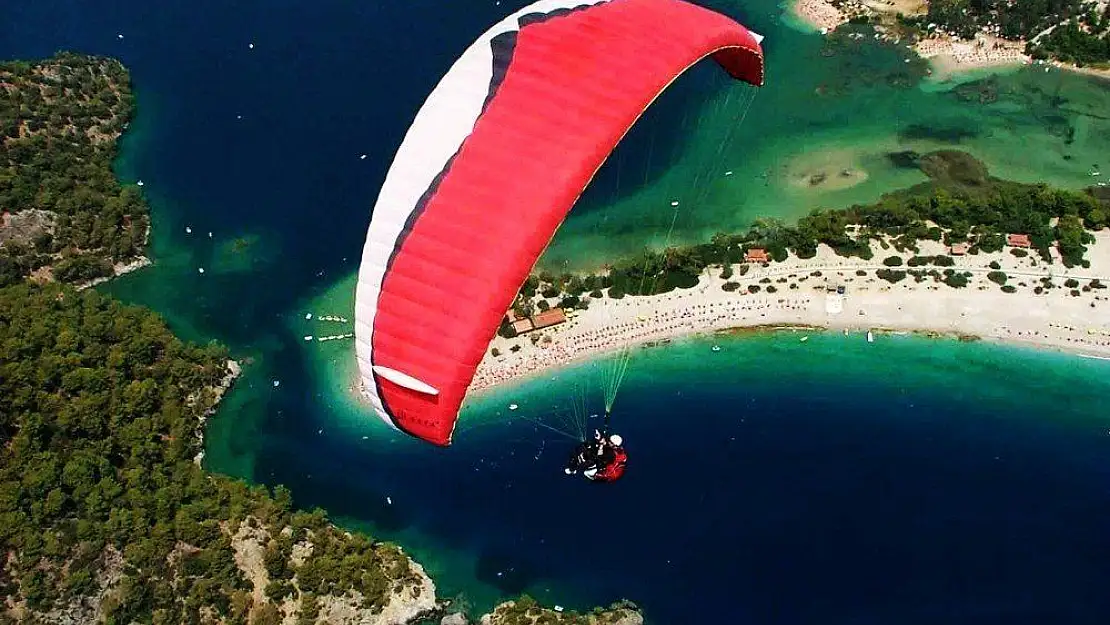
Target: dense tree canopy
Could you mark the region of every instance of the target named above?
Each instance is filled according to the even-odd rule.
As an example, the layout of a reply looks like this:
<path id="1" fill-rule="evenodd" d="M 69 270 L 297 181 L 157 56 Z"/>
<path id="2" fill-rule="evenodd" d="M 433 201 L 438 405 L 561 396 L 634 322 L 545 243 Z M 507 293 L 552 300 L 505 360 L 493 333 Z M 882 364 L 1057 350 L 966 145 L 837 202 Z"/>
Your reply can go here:
<path id="1" fill-rule="evenodd" d="M 197 428 L 228 368 L 222 347 L 186 345 L 174 337 L 155 313 L 124 305 L 94 292 L 25 283 L 0 290 L 0 534 L 4 552 L 16 555 L 0 576 L 0 594 L 26 600 L 28 608 L 43 613 L 100 590 L 111 575 L 119 575 L 102 607 L 110 622 L 197 623 L 203 610 L 213 610 L 231 622 L 243 622 L 250 607 L 249 586 L 233 560 L 231 538 L 242 521 L 253 518 L 271 534 L 267 558 L 273 599 L 294 593 L 293 578 L 307 598 L 358 590 L 367 606 L 382 606 L 398 586 L 415 581 L 407 559 L 394 548 L 342 533 L 328 525 L 322 513 L 292 512 L 289 493 L 280 488 L 273 499 L 264 488 L 251 489 L 238 482 L 206 475 L 192 460 L 201 447 Z M 291 560 L 292 544 L 311 538 L 312 556 L 297 566 Z M 290 528 L 284 537 L 276 530 Z"/>
<path id="2" fill-rule="evenodd" d="M 0 286 L 12 284 L 35 269 L 52 265 L 56 279 L 74 282 L 111 274 L 111 262 L 132 259 L 143 250 L 149 226 L 149 211 L 137 186 L 121 186 L 110 169 L 116 153 L 116 144 L 131 115 L 133 102 L 128 73 L 117 60 L 62 53 L 37 65 L 18 61 L 0 63 L 0 210 L 6 225 L 0 226 Z M 28 214 L 35 214 L 38 223 L 21 231 L 15 224 Z"/>

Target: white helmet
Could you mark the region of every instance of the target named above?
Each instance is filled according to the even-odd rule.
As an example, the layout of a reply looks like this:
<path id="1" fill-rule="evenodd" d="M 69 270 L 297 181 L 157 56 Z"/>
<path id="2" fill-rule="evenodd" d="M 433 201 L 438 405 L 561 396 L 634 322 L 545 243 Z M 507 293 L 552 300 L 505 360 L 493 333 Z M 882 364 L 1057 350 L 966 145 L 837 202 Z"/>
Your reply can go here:
<path id="1" fill-rule="evenodd" d="M 618 434 L 614 434 L 609 437 L 610 442 L 615 446 L 621 446 L 623 441 L 622 437 Z"/>

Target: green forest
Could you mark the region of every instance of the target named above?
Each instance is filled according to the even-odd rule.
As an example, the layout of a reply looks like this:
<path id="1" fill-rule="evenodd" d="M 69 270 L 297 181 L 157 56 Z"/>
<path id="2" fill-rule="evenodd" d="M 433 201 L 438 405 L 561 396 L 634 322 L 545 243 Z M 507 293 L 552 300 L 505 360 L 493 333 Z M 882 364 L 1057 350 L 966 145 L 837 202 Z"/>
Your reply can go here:
<path id="1" fill-rule="evenodd" d="M 273 605 L 253 606 L 250 584 L 233 560 L 232 538 L 244 522 L 271 529 L 266 554 L 268 600 L 296 596 L 304 622 L 313 622 L 316 598 L 359 590 L 367 607 L 381 607 L 395 590 L 418 581 L 405 556 L 392 546 L 345 534 L 329 525 L 323 512 L 294 511 L 289 492 L 279 487 L 275 492 L 207 474 L 192 461 L 200 449 L 198 426 L 228 372 L 226 350 L 216 345 L 187 345 L 175 338 L 155 312 L 125 305 L 92 291 L 76 292 L 67 286 L 23 284 L 0 289 L 0 504 L 0 542 L 12 556 L 0 574 L 0 592 L 40 615 L 70 605 L 81 597 L 103 595 L 99 608 L 108 623 L 200 623 L 202 613 L 211 609 L 228 623 L 247 623 L 253 608 L 255 623 L 275 622 Z M 290 558 L 297 542 L 313 545 L 312 554 L 301 564 Z"/>
<path id="2" fill-rule="evenodd" d="M 143 249 L 149 227 L 149 211 L 137 185 L 122 186 L 111 170 L 118 139 L 130 120 L 134 103 L 128 73 L 117 60 L 61 53 L 48 60 L 37 64 L 17 61 L 0 63 L 0 150 L 0 212 L 9 225 L 0 231 L 0 286 L 14 284 L 33 271 L 48 267 L 55 280 L 75 283 L 112 274 L 112 263 L 134 259 Z"/>

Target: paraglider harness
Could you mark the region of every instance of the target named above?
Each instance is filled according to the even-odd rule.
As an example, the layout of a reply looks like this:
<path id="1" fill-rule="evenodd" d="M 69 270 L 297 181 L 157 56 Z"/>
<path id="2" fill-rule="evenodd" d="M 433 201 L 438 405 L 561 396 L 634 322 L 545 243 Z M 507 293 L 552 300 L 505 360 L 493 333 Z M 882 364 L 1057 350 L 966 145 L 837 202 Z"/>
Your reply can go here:
<path id="1" fill-rule="evenodd" d="M 604 432 L 595 430 L 595 435 L 593 440 L 584 441 L 575 448 L 565 470 L 566 474 L 575 474 L 581 472 L 587 479 L 597 482 L 613 482 L 622 477 L 625 471 L 628 455 L 622 445 L 615 444 L 610 440 L 607 423 Z"/>

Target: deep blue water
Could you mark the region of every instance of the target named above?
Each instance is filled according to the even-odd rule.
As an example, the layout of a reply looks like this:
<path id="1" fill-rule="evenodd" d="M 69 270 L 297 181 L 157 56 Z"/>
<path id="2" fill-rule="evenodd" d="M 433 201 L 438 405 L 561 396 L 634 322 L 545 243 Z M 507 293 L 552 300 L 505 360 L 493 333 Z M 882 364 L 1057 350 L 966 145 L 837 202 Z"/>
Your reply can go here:
<path id="1" fill-rule="evenodd" d="M 322 505 L 346 522 L 401 540 L 428 563 L 445 595 L 464 594 L 479 607 L 525 590 L 552 602 L 581 607 L 627 597 L 642 603 L 652 623 L 1106 623 L 1110 610 L 1110 440 L 1106 420 L 1109 369 L 1100 363 L 986 347 L 907 342 L 864 353 L 857 343 L 811 340 L 808 359 L 769 342 L 731 342 L 721 354 L 744 366 L 721 367 L 705 359 L 706 344 L 694 343 L 642 359 L 622 392 L 620 426 L 634 457 L 628 478 L 615 488 L 593 488 L 557 473 L 570 443 L 525 421 L 495 421 L 481 416 L 504 402 L 479 405 L 455 447 L 445 453 L 370 429 L 367 441 L 317 381 L 289 318 L 356 265 L 367 215 L 391 156 L 415 110 L 458 51 L 495 18 L 523 3 L 355 2 L 349 0 L 161 3 L 10 0 L 0 7 L 0 58 L 39 58 L 62 48 L 118 57 L 131 69 L 142 109 L 120 165 L 121 175 L 143 179 L 155 205 L 155 268 L 109 287 L 122 298 L 155 306 L 182 333 L 197 340 L 217 338 L 254 362 L 215 425 L 216 467 L 260 482 L 288 484 L 302 505 Z M 198 274 L 233 237 L 252 238 L 247 269 Z M 527 413 L 538 418 L 565 388 L 555 384 L 514 390 Z M 678 117 L 685 107 L 680 91 L 652 115 Z"/>

